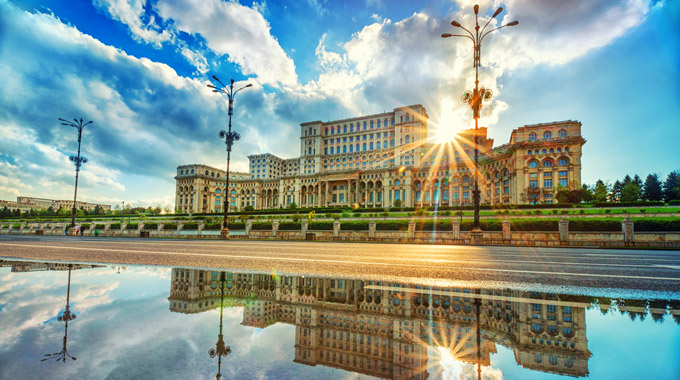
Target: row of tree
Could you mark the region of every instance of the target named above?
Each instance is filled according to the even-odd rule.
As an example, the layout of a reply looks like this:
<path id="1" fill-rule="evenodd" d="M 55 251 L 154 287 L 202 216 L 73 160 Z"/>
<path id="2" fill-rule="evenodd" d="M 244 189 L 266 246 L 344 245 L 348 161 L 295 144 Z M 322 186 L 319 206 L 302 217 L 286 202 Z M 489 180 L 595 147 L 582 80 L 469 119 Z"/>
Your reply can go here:
<path id="1" fill-rule="evenodd" d="M 648 201 L 663 201 L 667 202 L 675 200 L 680 200 L 680 172 L 674 171 L 669 174 L 663 182 L 657 173 L 649 174 L 643 182 L 640 176 L 636 174 L 631 178 L 630 175 L 626 175 L 622 180 L 616 180 L 613 185 L 598 179 L 595 184 L 591 186 L 584 184 L 581 189 L 572 190 L 560 189 L 557 194 L 557 198 L 560 203 L 601 202 L 625 202 Z"/>
<path id="2" fill-rule="evenodd" d="M 60 209 L 56 210 L 52 207 L 40 210 L 32 209 L 30 211 L 22 212 L 18 209 L 10 209 L 5 206 L 0 211 L 0 218 L 15 217 L 50 217 L 55 216 L 66 217 L 70 217 L 73 211 L 69 208 L 61 207 Z M 95 208 L 89 211 L 83 208 L 76 211 L 76 216 L 79 217 L 108 215 L 121 215 L 121 209 L 120 205 L 116 205 L 113 210 L 104 210 L 101 206 L 97 205 Z M 170 213 L 169 209 L 164 210 L 159 207 L 131 207 L 127 206 L 122 212 L 126 215 L 144 214 L 151 215 L 160 215 L 165 211 L 166 213 Z"/>

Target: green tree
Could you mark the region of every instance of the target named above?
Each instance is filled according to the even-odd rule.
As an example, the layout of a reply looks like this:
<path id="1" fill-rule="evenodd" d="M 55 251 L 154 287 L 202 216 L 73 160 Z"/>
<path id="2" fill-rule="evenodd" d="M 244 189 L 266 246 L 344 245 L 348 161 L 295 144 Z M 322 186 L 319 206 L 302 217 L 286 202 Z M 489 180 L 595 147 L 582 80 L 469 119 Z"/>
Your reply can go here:
<path id="1" fill-rule="evenodd" d="M 603 180 L 598 179 L 594 187 L 593 192 L 593 197 L 594 201 L 599 202 L 606 202 L 608 197 L 609 190 L 609 186 L 602 181 Z"/>
<path id="2" fill-rule="evenodd" d="M 623 185 L 620 181 L 617 180 L 612 187 L 610 192 L 609 199 L 614 202 L 616 202 L 620 201 L 621 196 L 621 192 Z"/>
<path id="3" fill-rule="evenodd" d="M 676 171 L 669 173 L 669 174 L 664 182 L 663 187 L 663 193 L 664 201 L 669 202 L 667 201 L 674 200 L 680 200 L 680 174 Z"/>
<path id="4" fill-rule="evenodd" d="M 401 207 L 402 205 L 402 201 L 400 199 L 396 199 L 393 204 L 394 204 L 394 207 Z"/>
<path id="5" fill-rule="evenodd" d="M 637 174 L 635 174 L 632 181 L 634 183 L 641 189 L 643 188 L 643 183 L 639 175 Z"/>
<path id="6" fill-rule="evenodd" d="M 620 200 L 622 202 L 634 202 L 639 200 L 641 196 L 641 190 L 635 182 L 631 181 L 622 186 Z"/>
<path id="7" fill-rule="evenodd" d="M 643 200 L 650 201 L 659 201 L 663 199 L 662 185 L 658 175 L 654 173 L 648 175 L 645 181 L 643 189 Z"/>
<path id="8" fill-rule="evenodd" d="M 246 206 L 245 206 L 243 210 L 244 212 L 248 212 L 255 211 L 255 210 L 254 206 L 250 205 Z"/>
<path id="9" fill-rule="evenodd" d="M 594 198 L 594 193 L 593 189 L 589 186 L 585 184 L 583 184 L 581 190 L 581 201 L 586 202 L 591 202 Z"/>
<path id="10" fill-rule="evenodd" d="M 297 204 L 294 202 L 292 202 L 288 207 L 288 208 L 293 210 L 298 208 Z"/>

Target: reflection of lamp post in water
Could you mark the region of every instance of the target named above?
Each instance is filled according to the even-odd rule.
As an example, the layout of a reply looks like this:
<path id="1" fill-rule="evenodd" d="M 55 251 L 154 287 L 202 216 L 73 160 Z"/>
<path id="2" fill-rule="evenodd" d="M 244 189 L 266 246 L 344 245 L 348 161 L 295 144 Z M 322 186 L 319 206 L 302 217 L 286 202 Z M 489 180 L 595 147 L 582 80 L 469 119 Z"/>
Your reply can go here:
<path id="1" fill-rule="evenodd" d="M 476 333 L 477 355 L 477 368 L 478 380 L 481 380 L 481 337 L 480 316 L 481 302 L 481 298 L 475 298 L 474 304 L 476 307 Z"/>
<path id="2" fill-rule="evenodd" d="M 220 288 L 221 292 L 220 307 L 220 319 L 218 340 L 215 348 L 211 348 L 208 352 L 211 358 L 218 356 L 218 371 L 216 377 L 217 380 L 221 379 L 221 362 L 222 356 L 228 356 L 231 352 L 230 346 L 226 346 L 224 341 L 222 332 L 223 326 L 223 308 L 224 294 L 225 272 L 221 272 L 220 279 Z"/>
<path id="3" fill-rule="evenodd" d="M 71 276 L 72 264 L 68 264 L 68 279 L 67 292 L 66 307 L 64 313 L 58 317 L 59 322 L 64 321 L 65 323 L 65 331 L 63 339 L 63 346 L 61 351 L 55 353 L 49 354 L 45 354 L 45 358 L 40 361 L 45 361 L 51 359 L 56 359 L 56 361 L 60 361 L 65 362 L 66 357 L 76 360 L 77 358 L 70 355 L 67 350 L 67 340 L 68 322 L 71 320 L 76 319 L 77 315 L 70 313 L 70 282 Z"/>

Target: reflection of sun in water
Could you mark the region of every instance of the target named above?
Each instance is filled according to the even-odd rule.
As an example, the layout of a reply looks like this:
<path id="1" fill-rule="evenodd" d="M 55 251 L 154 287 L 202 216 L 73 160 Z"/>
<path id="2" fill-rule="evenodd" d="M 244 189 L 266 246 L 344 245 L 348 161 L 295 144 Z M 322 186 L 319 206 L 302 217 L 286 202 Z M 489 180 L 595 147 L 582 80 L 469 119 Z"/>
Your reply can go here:
<path id="1" fill-rule="evenodd" d="M 446 347 L 437 347 L 439 354 L 439 365 L 441 372 L 440 374 L 442 379 L 459 379 L 463 373 L 463 369 L 460 361 L 456 360 L 451 354 L 450 350 Z"/>

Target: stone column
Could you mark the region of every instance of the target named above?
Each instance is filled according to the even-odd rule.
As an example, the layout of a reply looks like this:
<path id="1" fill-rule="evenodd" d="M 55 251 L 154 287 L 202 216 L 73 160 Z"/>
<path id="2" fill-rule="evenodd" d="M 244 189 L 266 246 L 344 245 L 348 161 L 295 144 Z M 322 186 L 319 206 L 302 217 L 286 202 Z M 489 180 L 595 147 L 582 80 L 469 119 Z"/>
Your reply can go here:
<path id="1" fill-rule="evenodd" d="M 460 239 L 460 221 L 458 220 L 453 220 L 452 223 L 452 229 L 453 239 Z"/>
<path id="2" fill-rule="evenodd" d="M 160 238 L 163 228 L 163 223 L 159 222 L 157 224 L 157 236 L 159 236 Z"/>
<path id="3" fill-rule="evenodd" d="M 127 230 L 127 224 L 129 223 L 121 223 L 121 226 L 119 232 L 121 237 L 122 237 Z"/>
<path id="4" fill-rule="evenodd" d="M 250 234 L 252 227 L 252 221 L 248 220 L 245 225 L 245 234 L 246 236 L 250 236 Z"/>
<path id="5" fill-rule="evenodd" d="M 502 222 L 502 232 L 503 240 L 507 240 L 507 241 L 511 240 L 512 237 L 511 232 L 511 227 L 509 219 L 506 217 Z"/>
<path id="6" fill-rule="evenodd" d="M 181 231 L 183 227 L 183 222 L 179 222 L 178 220 L 177 224 L 176 235 L 179 236 Z"/>
<path id="7" fill-rule="evenodd" d="M 303 220 L 301 223 L 301 236 L 303 239 L 307 236 L 306 235 L 308 228 L 308 222 L 307 220 Z"/>
<path id="8" fill-rule="evenodd" d="M 273 221 L 272 224 L 272 236 L 276 236 L 278 231 L 279 223 L 278 221 Z"/>
<path id="9" fill-rule="evenodd" d="M 569 241 L 569 222 L 565 219 L 567 218 L 562 218 L 558 223 L 559 226 L 560 242 L 568 243 Z"/>
<path id="10" fill-rule="evenodd" d="M 375 238 L 376 227 L 376 223 L 375 220 L 370 220 L 369 223 L 369 234 L 368 232 L 369 238 Z"/>
<path id="11" fill-rule="evenodd" d="M 333 237 L 339 237 L 340 227 L 341 227 L 340 222 L 336 220 L 336 221 L 333 222 Z"/>
<path id="12" fill-rule="evenodd" d="M 634 241 L 634 223 L 630 218 L 629 216 L 626 216 L 624 220 L 622 222 L 622 230 L 624 234 L 624 243 L 628 244 L 629 243 L 633 243 Z"/>
<path id="13" fill-rule="evenodd" d="M 411 239 L 415 238 L 415 221 L 411 220 L 408 224 L 408 238 Z"/>
<path id="14" fill-rule="evenodd" d="M 197 225 L 197 235 L 200 236 L 202 235 L 202 232 L 204 228 L 205 224 L 205 222 L 198 222 Z"/>

